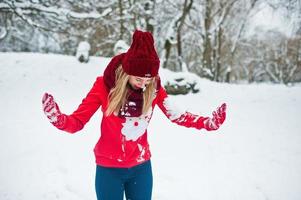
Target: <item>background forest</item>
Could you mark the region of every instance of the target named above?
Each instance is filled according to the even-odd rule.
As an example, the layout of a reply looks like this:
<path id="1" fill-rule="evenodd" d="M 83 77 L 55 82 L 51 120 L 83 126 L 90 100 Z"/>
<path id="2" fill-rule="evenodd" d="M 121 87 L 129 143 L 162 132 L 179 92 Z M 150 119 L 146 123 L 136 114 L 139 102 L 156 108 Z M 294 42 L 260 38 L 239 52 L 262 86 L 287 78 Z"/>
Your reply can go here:
<path id="1" fill-rule="evenodd" d="M 267 82 L 289 84 L 301 81 L 301 0 L 295 0 L 104 0 L 100 1 L 96 0 L 3 0 L 0 4 L 0 52 L 29 52 L 56 53 L 68 55 L 75 55 L 80 42 L 85 41 L 89 43 L 91 47 L 89 55 L 111 57 L 116 53 L 113 49 L 117 41 L 121 40 L 130 46 L 132 33 L 136 29 L 148 30 L 154 34 L 157 49 L 161 58 L 162 67 L 175 71 L 188 71 L 217 82 L 245 83 L 260 82 Z M 285 31 L 275 28 L 266 28 L 254 25 L 254 16 L 264 10 L 269 10 L 272 14 L 277 13 L 286 23 Z M 271 21 L 271 25 L 278 23 L 278 17 Z"/>

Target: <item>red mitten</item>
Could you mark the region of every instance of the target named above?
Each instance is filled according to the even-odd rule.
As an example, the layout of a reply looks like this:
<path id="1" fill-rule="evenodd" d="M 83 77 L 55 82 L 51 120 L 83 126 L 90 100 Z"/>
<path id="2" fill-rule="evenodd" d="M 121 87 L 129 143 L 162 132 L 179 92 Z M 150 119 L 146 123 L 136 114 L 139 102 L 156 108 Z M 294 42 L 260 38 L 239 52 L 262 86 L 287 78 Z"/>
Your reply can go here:
<path id="1" fill-rule="evenodd" d="M 218 109 L 211 114 L 214 116 L 208 118 L 203 122 L 204 124 L 204 128 L 209 131 L 216 130 L 222 125 L 225 120 L 226 116 L 226 105 L 224 102 L 220 107 L 216 108 Z"/>
<path id="2" fill-rule="evenodd" d="M 58 128 L 61 129 L 64 127 L 66 120 L 66 116 L 60 112 L 59 108 L 52 95 L 45 93 L 42 99 L 43 110 L 45 114 L 51 123 Z"/>

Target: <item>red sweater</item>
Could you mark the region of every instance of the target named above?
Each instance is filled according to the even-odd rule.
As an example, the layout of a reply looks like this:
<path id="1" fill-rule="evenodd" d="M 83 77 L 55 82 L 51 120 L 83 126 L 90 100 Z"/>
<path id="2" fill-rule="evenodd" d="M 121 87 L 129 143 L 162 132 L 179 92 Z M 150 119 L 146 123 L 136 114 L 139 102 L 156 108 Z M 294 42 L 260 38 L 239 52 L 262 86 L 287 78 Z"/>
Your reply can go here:
<path id="1" fill-rule="evenodd" d="M 101 126 L 101 136 L 94 149 L 94 152 L 97 164 L 102 166 L 109 167 L 128 168 L 149 160 L 151 155 L 147 138 L 147 127 L 152 116 L 155 105 L 158 105 L 165 115 L 173 122 L 186 127 L 193 127 L 199 129 L 203 128 L 203 122 L 206 118 L 192 114 L 188 112 L 179 112 L 173 110 L 170 103 L 166 92 L 162 86 L 156 91 L 156 95 L 152 103 L 152 109 L 146 114 L 136 117 L 121 117 L 113 115 L 107 116 L 103 115 Z M 102 106 L 102 112 L 104 112 L 108 104 L 108 94 L 102 77 L 98 77 L 92 88 L 77 109 L 70 115 L 66 115 L 66 120 L 64 125 L 61 129 L 70 133 L 74 133 L 82 129 L 99 107 Z"/>

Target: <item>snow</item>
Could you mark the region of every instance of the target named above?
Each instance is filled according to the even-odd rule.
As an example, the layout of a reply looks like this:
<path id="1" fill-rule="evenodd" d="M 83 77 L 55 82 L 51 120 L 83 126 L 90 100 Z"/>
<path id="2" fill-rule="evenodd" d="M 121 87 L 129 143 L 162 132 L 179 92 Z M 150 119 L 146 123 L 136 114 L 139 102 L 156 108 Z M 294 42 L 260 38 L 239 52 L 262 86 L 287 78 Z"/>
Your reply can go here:
<path id="1" fill-rule="evenodd" d="M 168 116 L 168 118 L 172 121 L 180 118 L 182 114 L 186 113 L 185 112 L 184 110 L 180 110 L 178 105 L 174 106 L 176 105 L 168 99 L 170 98 L 166 98 L 163 103 L 164 107 L 167 109 L 166 112 Z"/>
<path id="2" fill-rule="evenodd" d="M 29 8 L 34 10 L 41 11 L 48 13 L 53 13 L 58 15 L 59 16 L 69 16 L 75 18 L 91 18 L 98 19 L 103 17 L 109 14 L 113 10 L 110 8 L 108 8 L 103 11 L 103 13 L 94 12 L 86 13 L 82 13 L 74 12 L 70 10 L 62 8 L 53 7 L 49 7 L 34 3 L 26 2 L 13 2 L 13 7 L 15 7 L 18 14 L 22 15 L 23 19 L 24 18 L 23 13 L 23 8 L 25 10 Z M 10 5 L 6 3 L 0 3 L 0 8 L 7 9 L 11 8 L 10 7 Z M 30 23 L 34 23 L 29 19 L 27 20 L 30 20 Z"/>
<path id="3" fill-rule="evenodd" d="M 233 200 L 237 199 L 252 200 L 299 200 L 301 196 L 301 140 L 300 127 L 301 85 L 289 86 L 264 84 L 242 85 L 219 84 L 199 78 L 200 93 L 169 97 L 190 112 L 208 115 L 224 101 L 228 106 L 226 123 L 215 133 L 180 127 L 170 122 L 157 107 L 148 128 L 154 179 L 153 200 L 197 200 L 201 199 L 212 200 Z M 95 164 L 93 150 L 99 136 L 99 122 L 102 114 L 98 110 L 82 131 L 74 135 L 61 132 L 50 125 L 42 110 L 41 100 L 45 91 L 51 93 L 58 103 L 62 111 L 68 114 L 75 110 L 96 79 L 111 59 L 91 57 L 89 63 L 79 63 L 75 57 L 56 55 L 17 53 L 0 53 L 0 109 L 2 113 L 0 123 L 1 136 L 0 143 L 1 148 L 0 155 L 1 160 L 0 171 L 0 200 L 31 200 L 35 199 L 48 200 L 58 199 L 71 200 L 81 200 L 96 199 L 94 188 Z M 165 74 L 164 78 L 170 77 Z"/>
<path id="4" fill-rule="evenodd" d="M 86 61 L 84 62 L 87 62 L 89 59 L 89 52 L 91 48 L 90 44 L 86 41 L 81 41 L 78 46 L 77 48 L 76 55 L 77 60 L 79 60 L 80 62 L 82 56 L 82 62 Z"/>
<path id="5" fill-rule="evenodd" d="M 167 69 L 161 68 L 160 67 L 160 71 L 161 81 L 163 85 L 168 85 L 168 84 L 172 85 L 187 86 L 191 84 L 195 84 L 194 90 L 195 89 L 197 90 L 201 89 L 201 85 L 198 83 L 200 83 L 199 78 L 196 74 L 190 73 L 187 70 L 183 72 L 173 72 Z"/>
<path id="6" fill-rule="evenodd" d="M 3 27 L 0 26 L 0 40 L 3 39 L 4 39 L 4 38 L 7 34 L 7 30 Z"/>
<path id="7" fill-rule="evenodd" d="M 119 40 L 115 43 L 114 47 L 114 51 L 113 49 L 115 55 L 116 55 L 127 52 L 128 48 L 129 50 L 129 45 L 123 40 Z"/>

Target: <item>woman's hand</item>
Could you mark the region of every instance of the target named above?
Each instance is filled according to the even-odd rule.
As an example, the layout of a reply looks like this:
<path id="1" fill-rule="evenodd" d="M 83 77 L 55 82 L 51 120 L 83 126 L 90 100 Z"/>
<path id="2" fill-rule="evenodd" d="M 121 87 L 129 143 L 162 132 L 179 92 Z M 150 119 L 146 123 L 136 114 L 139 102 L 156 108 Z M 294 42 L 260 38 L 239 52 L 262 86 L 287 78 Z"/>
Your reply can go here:
<path id="1" fill-rule="evenodd" d="M 52 95 L 47 93 L 46 92 L 43 96 L 42 100 L 43 110 L 45 114 L 51 123 L 55 126 L 60 129 L 65 125 L 66 117 L 61 113 L 59 108 Z"/>
<path id="2" fill-rule="evenodd" d="M 224 102 L 221 106 L 216 109 L 217 110 L 212 113 L 213 116 L 210 119 L 210 117 L 204 121 L 204 128 L 209 131 L 216 130 L 222 125 L 226 118 L 226 105 Z"/>

